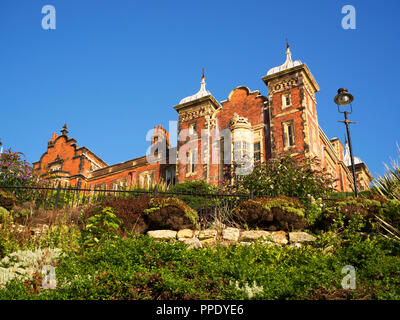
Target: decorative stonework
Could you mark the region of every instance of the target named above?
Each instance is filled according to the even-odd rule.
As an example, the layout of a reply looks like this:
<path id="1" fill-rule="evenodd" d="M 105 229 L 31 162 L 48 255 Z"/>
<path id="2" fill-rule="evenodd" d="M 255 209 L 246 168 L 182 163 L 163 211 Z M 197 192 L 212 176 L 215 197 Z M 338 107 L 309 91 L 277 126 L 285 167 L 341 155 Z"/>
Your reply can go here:
<path id="1" fill-rule="evenodd" d="M 229 123 L 229 126 L 231 130 L 237 129 L 238 128 L 242 128 L 251 129 L 251 125 L 248 120 L 247 118 L 239 116 L 236 112 L 233 116 Z"/>
<path id="2" fill-rule="evenodd" d="M 270 95 L 283 91 L 288 90 L 298 85 L 298 77 L 289 77 L 291 78 L 280 79 L 269 84 L 269 90 L 268 90 Z"/>

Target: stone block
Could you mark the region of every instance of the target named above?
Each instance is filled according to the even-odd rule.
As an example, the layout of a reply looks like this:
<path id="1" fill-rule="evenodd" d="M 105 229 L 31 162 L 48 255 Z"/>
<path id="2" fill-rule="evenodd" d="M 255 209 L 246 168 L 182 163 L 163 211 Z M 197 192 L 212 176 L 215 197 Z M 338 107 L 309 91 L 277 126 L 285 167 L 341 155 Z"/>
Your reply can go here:
<path id="1" fill-rule="evenodd" d="M 169 230 L 152 230 L 154 231 L 149 231 L 148 230 L 147 235 L 156 239 L 163 239 L 167 240 L 172 239 L 176 239 L 177 233 L 177 231 Z"/>
<path id="2" fill-rule="evenodd" d="M 240 234 L 240 230 L 238 228 L 234 228 L 228 227 L 222 231 L 222 238 L 225 240 L 237 242 L 239 238 Z"/>
<path id="3" fill-rule="evenodd" d="M 182 229 L 177 232 L 177 237 L 178 239 L 185 238 L 193 238 L 194 233 L 193 230 L 187 229 Z"/>
<path id="4" fill-rule="evenodd" d="M 261 230 L 252 230 L 250 231 L 242 231 L 240 234 L 240 241 L 254 241 L 260 238 L 264 238 L 265 239 L 270 236 L 271 236 L 272 233 L 267 231 Z"/>
<path id="5" fill-rule="evenodd" d="M 291 243 L 299 243 L 304 242 L 315 241 L 316 239 L 315 237 L 305 232 L 289 232 L 289 239 Z"/>

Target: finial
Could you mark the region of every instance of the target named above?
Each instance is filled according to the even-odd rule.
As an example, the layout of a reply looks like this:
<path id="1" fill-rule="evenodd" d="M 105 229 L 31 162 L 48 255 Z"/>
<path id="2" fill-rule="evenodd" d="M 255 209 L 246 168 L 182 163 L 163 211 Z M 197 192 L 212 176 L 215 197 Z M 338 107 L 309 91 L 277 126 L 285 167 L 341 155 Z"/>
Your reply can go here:
<path id="1" fill-rule="evenodd" d="M 204 69 L 203 67 L 202 70 L 202 80 L 205 80 Z"/>
<path id="2" fill-rule="evenodd" d="M 67 135 L 68 133 L 67 127 L 68 128 L 66 123 L 65 123 L 61 131 L 62 135 Z"/>
<path id="3" fill-rule="evenodd" d="M 286 49 L 289 49 L 290 47 L 288 43 L 288 38 L 286 38 Z"/>

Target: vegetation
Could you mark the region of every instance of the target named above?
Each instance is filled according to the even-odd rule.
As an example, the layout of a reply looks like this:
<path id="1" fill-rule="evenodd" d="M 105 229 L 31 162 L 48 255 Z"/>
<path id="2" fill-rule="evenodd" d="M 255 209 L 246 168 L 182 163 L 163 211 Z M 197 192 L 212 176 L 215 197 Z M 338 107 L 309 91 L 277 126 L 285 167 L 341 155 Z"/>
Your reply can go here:
<path id="1" fill-rule="evenodd" d="M 22 281 L 15 279 L 8 282 L 5 289 L 0 290 L 0 299 L 250 299 L 362 299 L 400 299 L 400 271 L 399 244 L 376 236 L 362 240 L 358 238 L 346 242 L 342 239 L 336 239 L 333 254 L 321 250 L 331 238 L 320 238 L 314 247 L 298 248 L 267 246 L 257 243 L 252 246 L 236 246 L 188 250 L 184 244 L 158 242 L 146 236 L 124 238 L 116 238 L 78 252 L 70 252 L 57 262 L 57 287 L 54 291 L 41 289 L 41 275 L 37 274 L 33 280 Z M 342 268 L 347 265 L 353 265 L 357 271 L 356 290 L 343 290 L 341 283 L 343 277 Z"/>
<path id="2" fill-rule="evenodd" d="M 400 169 L 398 161 L 392 161 L 392 165 L 391 167 L 385 164 L 386 171 L 383 176 L 379 176 L 373 181 L 374 185 L 374 191 L 390 199 L 400 200 Z M 400 160 L 400 148 L 397 144 L 398 157 Z"/>
<path id="3" fill-rule="evenodd" d="M 15 152 L 9 149 L 4 152 L 0 154 L 0 186 L 26 186 L 30 187 L 43 185 L 46 181 L 41 179 L 33 170 L 33 169 L 26 160 L 23 160 L 24 154 L 20 152 Z"/>
<path id="4" fill-rule="evenodd" d="M 122 197 L 111 196 L 105 193 L 91 201 L 78 202 L 78 208 L 55 207 L 52 197 L 48 206 L 41 206 L 35 201 L 0 190 L 0 299 L 400 299 L 400 201 L 394 196 L 386 196 L 370 193 L 359 198 L 338 196 L 335 200 L 323 200 L 324 196 L 331 194 L 331 181 L 322 173 L 315 171 L 312 159 L 298 163 L 285 156 L 256 167 L 251 175 L 236 179 L 236 184 L 229 183 L 221 190 L 202 182 L 191 182 L 176 186 L 172 191 L 180 193 L 180 197 L 167 197 L 157 189 L 151 196 L 127 193 Z M 300 247 L 272 245 L 261 241 L 250 245 L 235 244 L 231 245 L 188 249 L 188 244 L 178 241 L 157 241 L 143 234 L 150 229 L 197 229 L 210 205 L 214 213 L 210 217 L 226 224 L 247 228 L 294 231 L 307 230 L 318 239 Z M 56 268 L 56 289 L 46 289 L 41 285 L 44 278 L 41 268 L 47 263 Z M 351 265 L 356 269 L 356 289 L 343 289 L 343 267 Z M 226 190 L 234 190 L 248 194 L 244 200 L 237 194 L 229 198 L 217 197 Z M 206 206 L 196 206 L 190 193 L 210 194 L 204 199 L 197 195 L 195 202 L 202 201 Z M 63 195 L 62 203 L 71 204 L 76 198 Z"/>
<path id="5" fill-rule="evenodd" d="M 296 159 L 287 154 L 274 158 L 272 158 L 265 163 L 259 163 L 255 164 L 253 171 L 247 175 L 235 177 L 235 181 L 234 188 L 238 190 L 245 190 L 248 192 L 252 191 L 256 195 L 260 195 L 268 197 L 275 197 L 279 195 L 283 195 L 291 197 L 304 198 L 311 195 L 317 198 L 325 196 L 332 192 L 334 181 L 325 173 L 317 169 L 318 161 L 314 158 Z"/>
<path id="6" fill-rule="evenodd" d="M 295 230 L 303 230 L 307 225 L 305 218 L 305 209 L 298 199 L 282 196 L 272 198 L 263 198 L 245 201 L 239 204 L 239 206 L 234 209 L 233 219 L 241 226 L 247 228 L 259 228 L 273 231 L 278 230 L 292 231 Z"/>
<path id="7" fill-rule="evenodd" d="M 162 229 L 170 229 L 174 230 L 187 229 L 197 229 L 199 217 L 196 211 L 190 207 L 183 201 L 177 198 L 152 198 L 149 203 L 149 207 L 143 211 L 147 216 L 149 228 L 153 230 Z"/>

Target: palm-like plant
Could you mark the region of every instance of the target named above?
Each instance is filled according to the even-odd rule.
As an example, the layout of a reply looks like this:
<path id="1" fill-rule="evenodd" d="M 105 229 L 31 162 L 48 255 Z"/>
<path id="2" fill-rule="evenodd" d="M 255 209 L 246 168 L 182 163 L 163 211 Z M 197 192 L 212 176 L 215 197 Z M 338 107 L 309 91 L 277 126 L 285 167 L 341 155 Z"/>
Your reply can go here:
<path id="1" fill-rule="evenodd" d="M 390 199 L 400 200 L 400 169 L 399 162 L 393 160 L 390 168 L 387 164 L 384 164 L 386 171 L 383 176 L 379 176 L 373 181 L 374 185 L 374 189 L 380 194 L 385 196 Z M 398 157 L 400 160 L 400 148 L 397 143 Z"/>

